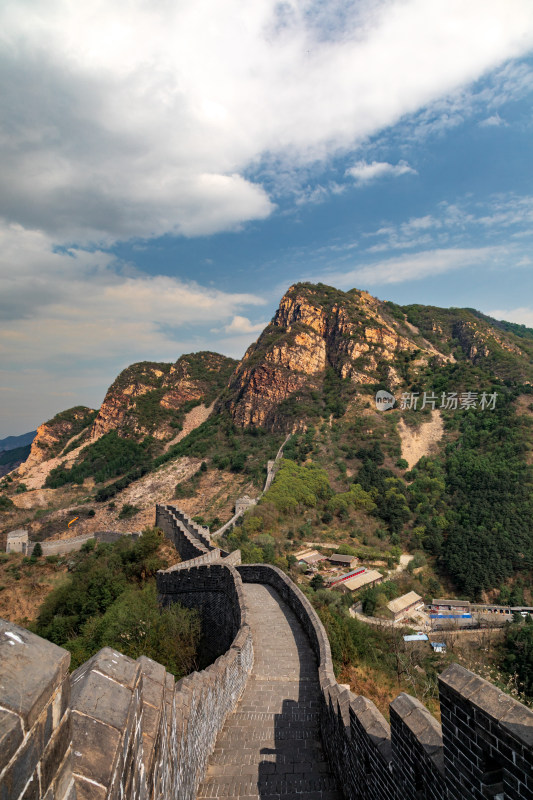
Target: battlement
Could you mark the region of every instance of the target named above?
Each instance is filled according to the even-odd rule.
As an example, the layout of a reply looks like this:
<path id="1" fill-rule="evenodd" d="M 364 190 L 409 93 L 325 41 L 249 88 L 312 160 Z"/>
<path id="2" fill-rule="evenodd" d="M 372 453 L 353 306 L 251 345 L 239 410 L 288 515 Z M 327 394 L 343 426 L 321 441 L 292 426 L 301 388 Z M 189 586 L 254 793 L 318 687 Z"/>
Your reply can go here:
<path id="1" fill-rule="evenodd" d="M 452 664 L 438 679 L 442 719 L 442 727 L 418 700 L 403 693 L 390 705 L 390 725 L 372 702 L 340 686 L 335 679 L 327 634 L 312 605 L 294 583 L 278 568 L 264 564 L 238 566 L 244 582 L 268 584 L 273 587 L 296 615 L 309 638 L 316 656 L 322 695 L 322 726 L 324 747 L 346 797 L 355 800 L 473 800 L 499 799 L 504 800 L 533 800 L 533 712 L 485 680 L 456 664 Z"/>
<path id="2" fill-rule="evenodd" d="M 162 529 L 167 536 L 173 543 L 181 557 L 185 561 L 203 556 L 216 549 L 212 542 L 208 529 L 199 526 L 182 511 L 173 505 L 156 505 L 156 526 Z"/>
<path id="3" fill-rule="evenodd" d="M 11 623 L 0 620 L 0 800 L 174 800 L 194 800 L 220 730 L 244 690 L 254 661 L 253 642 L 242 582 L 269 585 L 289 607 L 309 639 L 316 663 L 306 665 L 317 671 L 320 689 L 320 725 L 325 753 L 347 800 L 533 800 L 533 712 L 483 679 L 454 663 L 439 678 L 442 726 L 417 699 L 402 693 L 390 705 L 390 725 L 370 700 L 354 694 L 336 682 L 327 634 L 309 600 L 281 570 L 267 564 L 239 565 L 239 554 L 225 554 L 212 544 L 208 534 L 170 506 L 158 506 L 158 521 L 182 553 L 195 552 L 189 561 L 157 573 L 157 587 L 162 603 L 178 602 L 200 611 L 203 631 L 201 656 L 209 666 L 176 682 L 164 667 L 143 656 L 135 661 L 106 647 L 68 677 L 69 653 Z"/>
<path id="4" fill-rule="evenodd" d="M 203 670 L 176 682 L 163 666 L 147 658 L 132 659 L 106 647 L 68 677 L 69 653 L 16 625 L 0 620 L 0 800 L 83 800 L 167 798 L 194 800 L 217 736 L 228 713 L 234 708 L 243 690 L 253 662 L 253 648 L 240 576 L 232 566 L 214 565 L 167 572 L 158 576 L 167 601 L 171 596 L 199 608 L 205 621 L 216 611 L 212 599 L 217 594 L 216 613 L 225 612 L 220 622 L 220 636 L 211 638 L 209 655 L 214 661 Z M 192 593 L 198 602 L 186 602 Z"/>

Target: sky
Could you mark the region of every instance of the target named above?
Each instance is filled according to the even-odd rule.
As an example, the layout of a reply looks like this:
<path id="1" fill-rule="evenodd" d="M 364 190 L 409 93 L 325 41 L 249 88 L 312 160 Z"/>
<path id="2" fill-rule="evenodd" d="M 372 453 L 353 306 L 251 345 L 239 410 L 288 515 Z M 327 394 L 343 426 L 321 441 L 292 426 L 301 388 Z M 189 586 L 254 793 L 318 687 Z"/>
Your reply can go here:
<path id="1" fill-rule="evenodd" d="M 0 437 L 28 432 L 61 410 L 80 404 L 97 408 L 118 371 L 139 360 L 174 361 L 182 354 L 207 349 L 240 358 L 274 314 L 283 293 L 296 281 L 321 281 L 345 290 L 355 287 L 396 302 L 476 308 L 493 316 L 533 326 L 533 5 L 530 0 L 286 0 L 114 0 L 2 0 L 0 14 Z"/>

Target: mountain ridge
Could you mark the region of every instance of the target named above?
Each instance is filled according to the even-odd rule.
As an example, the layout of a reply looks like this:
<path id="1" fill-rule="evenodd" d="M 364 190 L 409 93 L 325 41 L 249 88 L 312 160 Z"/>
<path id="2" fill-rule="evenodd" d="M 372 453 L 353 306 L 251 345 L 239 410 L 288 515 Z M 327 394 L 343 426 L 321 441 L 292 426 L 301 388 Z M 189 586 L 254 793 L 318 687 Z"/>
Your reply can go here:
<path id="1" fill-rule="evenodd" d="M 212 524 L 224 522 L 239 490 L 254 496 L 264 481 L 266 466 L 289 431 L 294 434 L 285 453 L 295 463 L 317 462 L 326 472 L 331 490 L 339 498 L 319 511 L 298 510 L 311 541 L 314 525 L 324 533 L 332 529 L 342 542 L 367 539 L 375 547 L 421 548 L 429 553 L 441 575 L 453 575 L 459 589 L 473 596 L 512 579 L 533 564 L 528 495 L 533 457 L 530 405 L 533 377 L 533 330 L 522 328 L 516 334 L 512 323 L 495 326 L 479 311 L 416 305 L 401 306 L 356 289 L 344 292 L 323 284 L 302 283 L 291 286 L 281 299 L 275 316 L 239 362 L 211 352 L 183 355 L 174 364 L 142 361 L 127 368 L 113 382 L 99 411 L 78 407 L 55 417 L 33 444 L 34 455 L 3 483 L 6 510 L 13 501 L 20 511 L 6 511 L 5 519 L 22 520 L 22 509 L 37 504 L 93 503 L 95 515 L 83 524 L 97 530 L 118 515 L 120 501 L 127 513 L 138 514 L 153 503 L 154 478 L 165 470 L 166 478 L 158 484 L 158 502 L 172 502 L 172 475 L 177 498 L 187 498 L 187 507 Z M 245 517 L 258 526 L 249 533 L 252 542 L 261 535 L 291 537 L 302 521 L 290 524 L 270 511 L 265 517 L 264 503 Z M 32 533 L 55 530 L 64 517 L 57 511 L 43 512 L 31 522 Z M 377 507 L 371 512 L 353 509 L 351 487 L 356 484 L 373 495 Z M 379 389 L 394 393 L 396 406 L 384 412 L 376 408 L 374 396 Z M 485 542 L 493 542 L 493 556 L 478 561 Z M 521 558 L 513 552 L 512 536 L 520 545 Z M 494 409 L 486 410 L 488 396 L 497 401 Z M 32 491 L 25 494 L 20 482 L 26 480 Z M 484 532 L 476 538 L 471 529 L 478 527 Z M 38 465 L 40 480 L 31 478 Z"/>

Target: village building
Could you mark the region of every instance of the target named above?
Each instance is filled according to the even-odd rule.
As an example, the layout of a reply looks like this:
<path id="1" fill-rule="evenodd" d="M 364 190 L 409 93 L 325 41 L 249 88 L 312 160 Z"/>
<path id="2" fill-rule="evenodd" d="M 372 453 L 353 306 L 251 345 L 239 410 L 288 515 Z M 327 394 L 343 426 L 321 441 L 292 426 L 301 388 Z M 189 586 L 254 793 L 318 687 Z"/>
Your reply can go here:
<path id="1" fill-rule="evenodd" d="M 316 550 L 311 549 L 307 549 L 299 552 L 295 554 L 296 559 L 299 564 L 304 564 L 308 566 L 312 566 L 318 563 L 318 562 L 325 561 L 327 558 Z"/>
<path id="2" fill-rule="evenodd" d="M 339 588 L 344 593 L 357 591 L 362 588 L 371 587 L 378 584 L 383 581 L 383 576 L 376 570 L 366 570 L 335 584 L 334 588 Z"/>
<path id="3" fill-rule="evenodd" d="M 8 553 L 21 553 L 26 554 L 29 540 L 27 529 L 18 529 L 7 534 L 6 551 Z"/>
<path id="4" fill-rule="evenodd" d="M 432 599 L 432 608 L 437 612 L 451 612 L 466 613 L 470 612 L 471 603 L 469 601 L 456 599 Z"/>
<path id="5" fill-rule="evenodd" d="M 359 563 L 359 559 L 357 557 L 350 555 L 337 554 L 333 554 L 327 559 L 331 564 L 335 566 L 346 567 L 351 569 L 355 567 Z"/>
<path id="6" fill-rule="evenodd" d="M 428 635 L 422 632 L 416 632 L 418 633 L 403 636 L 403 640 L 406 642 L 423 641 L 428 641 Z"/>
<path id="7" fill-rule="evenodd" d="M 387 607 L 392 614 L 395 622 L 396 621 L 412 612 L 423 608 L 424 604 L 422 597 L 412 590 L 406 594 L 391 601 L 387 605 Z"/>

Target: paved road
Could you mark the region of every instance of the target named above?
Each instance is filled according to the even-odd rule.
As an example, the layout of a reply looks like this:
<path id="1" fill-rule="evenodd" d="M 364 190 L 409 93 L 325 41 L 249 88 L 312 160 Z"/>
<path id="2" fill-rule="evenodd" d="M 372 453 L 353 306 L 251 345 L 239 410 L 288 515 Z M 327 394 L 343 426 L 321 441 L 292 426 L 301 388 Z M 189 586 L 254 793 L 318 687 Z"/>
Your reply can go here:
<path id="1" fill-rule="evenodd" d="M 319 731 L 319 690 L 316 660 L 307 638 L 293 613 L 270 587 L 257 584 L 245 584 L 244 589 L 249 611 L 254 643 L 254 667 L 241 700 L 218 736 L 215 749 L 209 761 L 207 776 L 199 788 L 198 800 L 253 800 L 285 800 L 300 797 L 310 800 L 342 800 L 322 750 Z"/>

